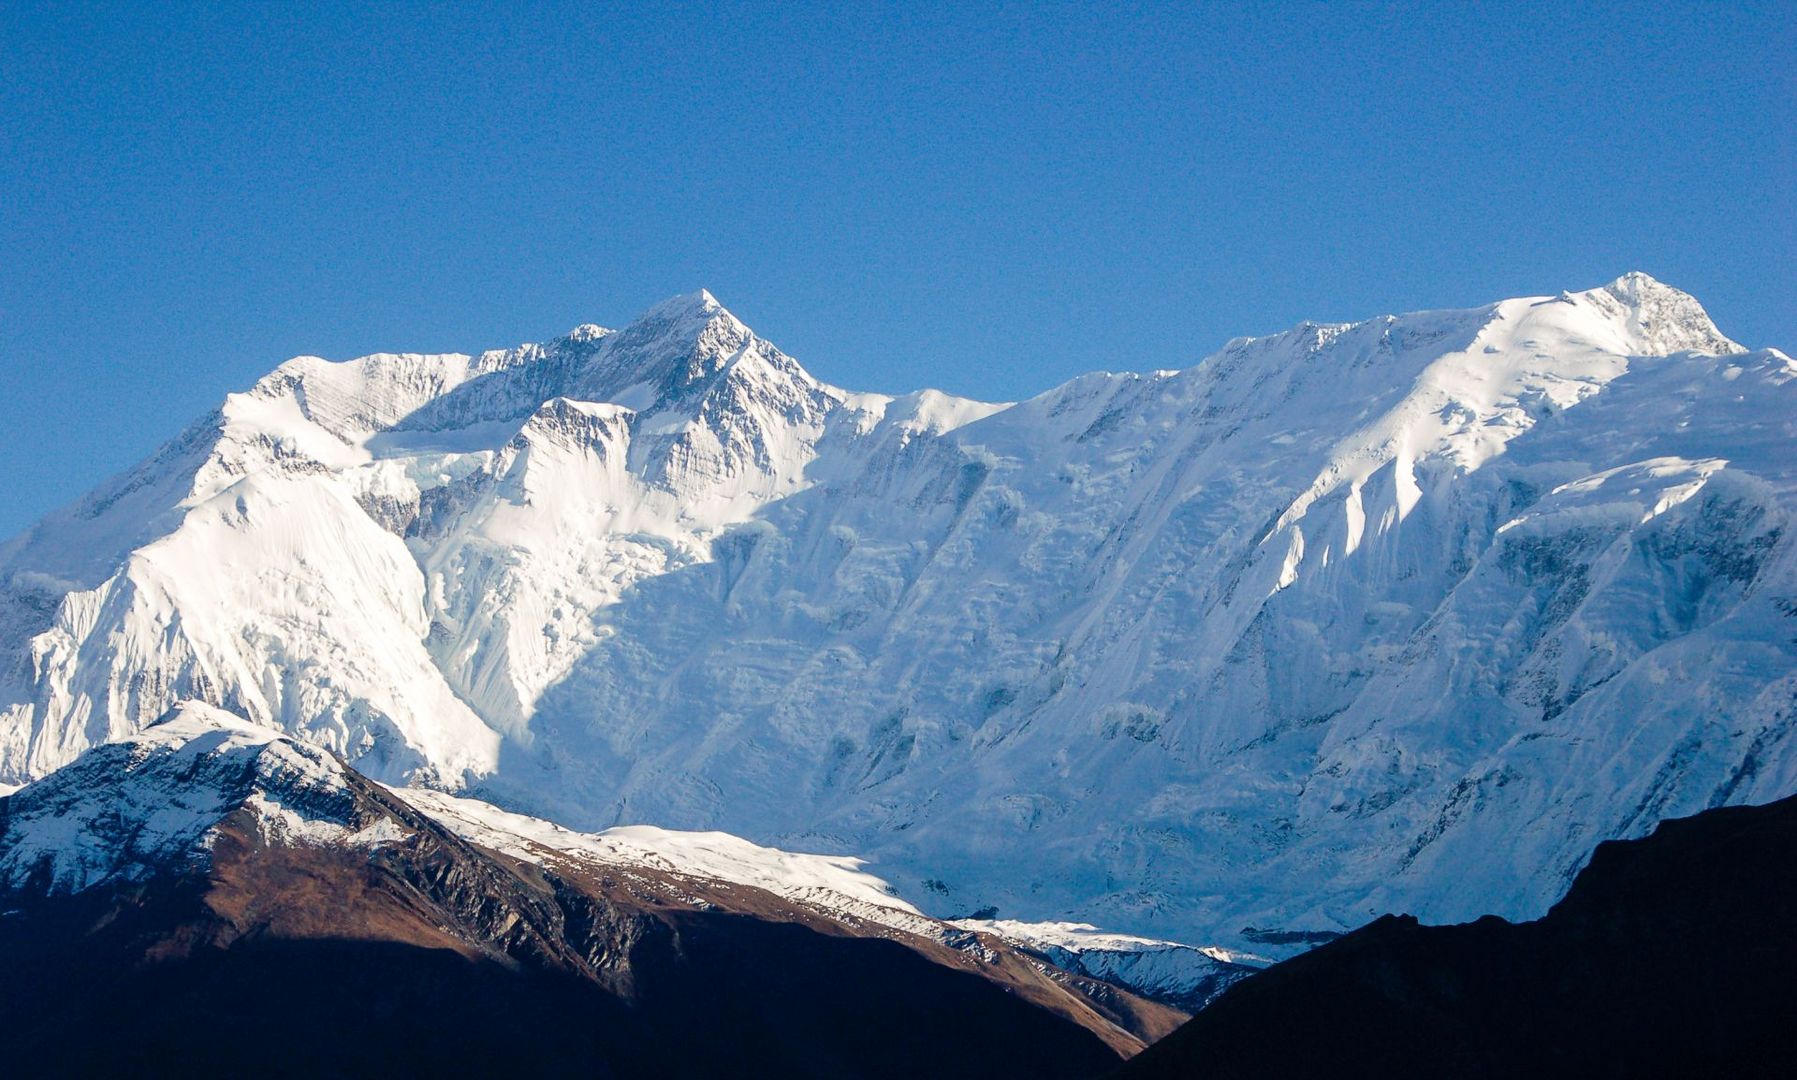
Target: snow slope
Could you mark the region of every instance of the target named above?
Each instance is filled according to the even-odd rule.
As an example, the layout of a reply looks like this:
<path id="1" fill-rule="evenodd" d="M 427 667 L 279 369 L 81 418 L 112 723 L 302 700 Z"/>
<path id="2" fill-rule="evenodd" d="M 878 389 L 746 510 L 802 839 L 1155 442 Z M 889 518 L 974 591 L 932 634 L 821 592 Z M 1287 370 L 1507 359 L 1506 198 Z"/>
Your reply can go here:
<path id="1" fill-rule="evenodd" d="M 1087 924 L 971 919 L 948 922 L 928 916 L 899 896 L 891 884 L 867 870 L 867 861 L 853 856 L 802 854 L 763 847 L 723 832 L 683 832 L 647 826 L 619 826 L 596 833 L 578 833 L 543 820 L 508 812 L 483 802 L 417 787 L 394 791 L 469 841 L 539 864 L 578 863 L 623 868 L 645 868 L 692 878 L 754 887 L 851 925 L 871 925 L 931 939 L 956 949 L 978 950 L 984 947 L 979 935 L 989 935 L 1072 974 L 1089 976 L 1140 992 L 1152 999 L 1195 1011 L 1231 984 L 1268 962 L 1265 957 L 1223 949 L 1109 933 Z"/>
<path id="2" fill-rule="evenodd" d="M 66 896 L 104 885 L 141 883 L 205 860 L 220 820 L 240 807 L 250 808 L 263 835 L 289 842 L 371 846 L 398 838 L 387 822 L 360 829 L 341 765 L 327 753 L 198 702 L 184 702 L 164 719 L 121 742 L 94 748 L 76 763 L 10 797 L 0 824 L 0 891 Z"/>
<path id="3" fill-rule="evenodd" d="M 1193 1013 L 1200 1010 L 1230 985 L 1267 963 L 1266 957 L 1209 946 L 1199 946 L 1107 932 L 1087 923 L 1055 922 L 1026 923 L 1013 920 L 969 920 L 962 920 L 956 924 L 972 931 L 992 934 L 1063 969 L 1129 987 L 1158 1000 L 1178 1003 Z"/>
<path id="4" fill-rule="evenodd" d="M 414 829 L 357 795 L 346 767 L 327 752 L 203 703 L 184 700 L 165 717 L 125 740 L 92 748 L 69 765 L 0 801 L 0 895 L 36 900 L 211 871 L 215 842 L 247 810 L 249 826 L 264 844 L 373 848 L 406 840 Z M 387 789 L 468 841 L 546 869 L 599 869 L 642 882 L 644 873 L 691 883 L 701 897 L 721 883 L 762 890 L 861 933 L 897 931 L 991 960 L 989 938 L 1017 945 L 1067 971 L 1142 990 L 1161 1001 L 1198 1003 L 1251 970 L 1257 959 L 1187 946 L 1098 933 L 1090 927 L 972 922 L 958 926 L 925 917 L 854 857 L 780 852 L 719 832 L 687 833 L 634 825 L 588 835 L 468 799 L 422 788 Z"/>
<path id="5" fill-rule="evenodd" d="M 640 822 L 875 858 L 909 900 L 945 916 L 995 905 L 1006 918 L 1065 919 L 1275 952 L 1283 934 L 1348 928 L 1389 907 L 1437 920 L 1544 911 L 1596 841 L 1719 802 L 1763 801 L 1797 789 L 1797 561 L 1788 527 L 1797 479 L 1797 365 L 1776 350 L 1746 352 L 1719 333 L 1694 299 L 1640 274 L 1594 290 L 1241 339 L 1186 371 L 1090 375 L 1009 408 L 924 392 L 892 399 L 824 386 L 703 293 L 671 300 L 615 334 L 589 326 L 547 344 L 479 355 L 293 359 L 133 471 L 0 549 L 0 644 L 13 657 L 0 688 L 0 783 L 22 784 L 194 697 L 332 749 L 380 780 L 455 790 L 584 831 Z"/>

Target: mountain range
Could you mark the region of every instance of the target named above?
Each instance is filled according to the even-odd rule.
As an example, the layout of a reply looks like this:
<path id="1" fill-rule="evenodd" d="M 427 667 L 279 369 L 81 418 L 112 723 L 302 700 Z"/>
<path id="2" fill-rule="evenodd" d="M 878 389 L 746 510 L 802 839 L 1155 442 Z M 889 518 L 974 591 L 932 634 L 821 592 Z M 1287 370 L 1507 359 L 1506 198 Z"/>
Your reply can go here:
<path id="1" fill-rule="evenodd" d="M 1596 289 L 1246 337 L 1181 370 L 1084 376 L 1022 403 L 986 404 L 927 390 L 893 397 L 825 385 L 702 292 L 665 302 L 617 332 L 589 324 L 551 342 L 471 355 L 378 354 L 344 362 L 295 357 L 191 425 L 149 459 L 0 548 L 0 782 L 29 802 L 66 773 L 198 724 L 361 778 L 348 836 L 380 826 L 376 802 L 413 830 L 478 805 L 602 837 L 625 825 L 733 833 L 757 849 L 864 857 L 920 920 L 979 916 L 1050 959 L 1065 923 L 1204 944 L 1218 956 L 1291 954 L 1394 910 L 1437 921 L 1542 915 L 1603 839 L 1645 835 L 1660 819 L 1797 791 L 1797 543 L 1797 364 L 1778 350 L 1747 351 L 1724 336 L 1692 297 L 1637 273 Z M 66 854 L 23 855 L 8 830 L 14 865 L 64 867 Z"/>

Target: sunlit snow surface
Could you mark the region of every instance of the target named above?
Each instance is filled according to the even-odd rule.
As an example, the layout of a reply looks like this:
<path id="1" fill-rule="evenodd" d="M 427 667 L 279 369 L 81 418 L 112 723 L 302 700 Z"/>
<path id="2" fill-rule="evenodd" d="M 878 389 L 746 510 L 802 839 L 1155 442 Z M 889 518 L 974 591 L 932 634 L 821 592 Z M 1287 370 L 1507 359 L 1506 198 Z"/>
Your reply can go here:
<path id="1" fill-rule="evenodd" d="M 1778 351 L 1741 352 L 1686 295 L 1634 274 L 1599 290 L 1243 338 L 1186 371 L 1090 376 L 1003 409 L 928 392 L 888 399 L 824 386 L 702 294 L 674 299 L 616 334 L 590 327 L 548 344 L 480 355 L 292 360 L 132 472 L 0 549 L 0 645 L 13 650 L 0 715 L 0 784 L 24 783 L 194 697 L 334 749 L 378 779 L 458 791 L 586 831 L 645 823 L 872 858 L 909 901 L 942 916 L 996 906 L 1002 918 L 1073 921 L 1264 951 L 1258 931 L 1345 929 L 1389 908 L 1440 920 L 1543 911 L 1596 841 L 1719 802 L 1764 801 L 1797 789 L 1797 569 L 1789 521 L 1797 469 L 1797 365 Z"/>
<path id="2" fill-rule="evenodd" d="M 0 853 L 0 888 L 71 894 L 104 884 L 133 883 L 173 872 L 207 856 L 215 826 L 240 805 L 248 807 L 264 836 L 285 843 L 339 843 L 372 846 L 399 837 L 387 821 L 356 829 L 342 767 L 328 754 L 204 704 L 186 701 L 162 721 L 117 743 L 97 747 L 69 766 L 24 789 L 9 802 Z"/>

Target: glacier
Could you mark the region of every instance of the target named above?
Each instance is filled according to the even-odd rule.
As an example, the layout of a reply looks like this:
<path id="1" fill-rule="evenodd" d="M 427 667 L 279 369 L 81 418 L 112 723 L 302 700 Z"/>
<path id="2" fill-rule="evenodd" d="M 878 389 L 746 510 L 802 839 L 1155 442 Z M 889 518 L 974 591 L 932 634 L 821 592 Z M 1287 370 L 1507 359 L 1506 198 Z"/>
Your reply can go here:
<path id="1" fill-rule="evenodd" d="M 1076 922 L 1263 953 L 1394 910 L 1437 920 L 1542 914 L 1601 839 L 1641 835 L 1661 818 L 1797 791 L 1797 555 L 1789 528 L 1797 476 L 1797 364 L 1776 349 L 1747 351 L 1721 334 L 1694 298 L 1638 273 L 1593 290 L 1244 337 L 1185 370 L 1090 374 L 1018 404 L 849 392 L 821 382 L 703 292 L 669 300 L 617 332 L 586 324 L 561 339 L 480 354 L 291 359 L 115 480 L 0 548 L 0 785 L 19 786 L 143 729 L 188 698 L 331 751 L 377 780 L 476 799 L 587 833 L 622 825 L 727 831 L 779 849 L 863 855 L 912 903 L 944 918 L 995 907 L 1005 919 Z"/>

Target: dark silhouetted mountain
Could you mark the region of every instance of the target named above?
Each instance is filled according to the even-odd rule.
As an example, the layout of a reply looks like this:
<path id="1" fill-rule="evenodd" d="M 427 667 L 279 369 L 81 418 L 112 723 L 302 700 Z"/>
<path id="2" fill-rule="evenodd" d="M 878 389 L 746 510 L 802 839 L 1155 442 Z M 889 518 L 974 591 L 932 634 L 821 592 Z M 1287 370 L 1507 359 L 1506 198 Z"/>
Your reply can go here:
<path id="1" fill-rule="evenodd" d="M 1464 925 L 1422 926 L 1414 918 L 1390 916 L 1237 984 L 1188 1024 L 1123 1067 L 1122 1078 L 1245 1077 L 1790 1076 L 1797 1072 L 1797 797 L 1762 806 L 1721 808 L 1662 823 L 1647 839 L 1602 843 L 1564 898 L 1541 920 L 1516 925 L 1492 916 Z"/>

